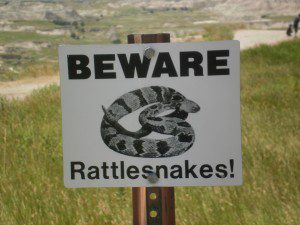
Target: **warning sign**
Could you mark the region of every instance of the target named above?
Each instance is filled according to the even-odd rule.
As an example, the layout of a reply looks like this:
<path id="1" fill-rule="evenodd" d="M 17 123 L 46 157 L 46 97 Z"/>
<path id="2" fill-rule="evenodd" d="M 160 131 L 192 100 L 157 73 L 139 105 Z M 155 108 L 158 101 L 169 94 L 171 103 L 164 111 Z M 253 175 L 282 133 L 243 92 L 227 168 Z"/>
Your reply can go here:
<path id="1" fill-rule="evenodd" d="M 64 180 L 67 187 L 106 187 L 129 186 L 185 186 L 238 185 L 242 183 L 241 139 L 240 112 L 240 71 L 239 41 L 223 41 L 221 42 L 140 44 L 131 45 L 98 45 L 76 46 L 60 46 L 59 51 L 63 125 Z M 148 174 L 156 174 L 158 178 L 156 183 L 149 182 Z"/>

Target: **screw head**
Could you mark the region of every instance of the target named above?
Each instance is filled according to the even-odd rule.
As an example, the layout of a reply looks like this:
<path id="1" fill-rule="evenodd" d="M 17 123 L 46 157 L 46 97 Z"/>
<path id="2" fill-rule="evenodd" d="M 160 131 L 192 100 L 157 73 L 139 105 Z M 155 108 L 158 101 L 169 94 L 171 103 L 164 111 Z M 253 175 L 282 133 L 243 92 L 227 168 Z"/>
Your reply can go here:
<path id="1" fill-rule="evenodd" d="M 144 52 L 144 56 L 149 59 L 151 59 L 155 54 L 155 50 L 153 48 L 149 47 L 147 48 L 146 48 Z"/>
<path id="2" fill-rule="evenodd" d="M 147 177 L 147 180 L 152 184 L 153 184 L 157 183 L 159 179 L 156 173 L 149 173 Z"/>

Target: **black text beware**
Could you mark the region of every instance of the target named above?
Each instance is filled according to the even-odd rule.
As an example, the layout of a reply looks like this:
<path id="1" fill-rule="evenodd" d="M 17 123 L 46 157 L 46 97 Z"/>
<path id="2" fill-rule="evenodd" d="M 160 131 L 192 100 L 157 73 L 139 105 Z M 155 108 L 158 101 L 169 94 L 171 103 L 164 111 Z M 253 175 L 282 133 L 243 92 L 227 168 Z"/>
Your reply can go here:
<path id="1" fill-rule="evenodd" d="M 179 52 L 180 67 L 180 71 L 176 71 L 174 64 L 169 52 L 159 52 L 154 63 L 153 71 L 149 71 L 151 60 L 145 57 L 141 57 L 139 53 L 132 53 L 128 58 L 126 54 L 95 54 L 93 57 L 95 74 L 94 75 L 94 79 L 113 79 L 117 78 L 116 72 L 114 70 L 114 64 L 116 60 L 119 60 L 125 78 L 144 78 L 149 77 L 158 78 L 164 75 L 171 77 L 186 77 L 191 75 L 196 76 L 203 76 L 204 74 L 209 76 L 222 75 L 230 75 L 230 70 L 228 66 L 229 50 L 213 50 L 211 51 L 207 51 L 206 58 L 207 56 L 207 71 L 203 71 L 203 55 L 197 51 L 191 51 Z M 67 55 L 68 65 L 68 73 L 69 79 L 87 79 L 91 77 L 90 61 L 91 59 L 86 55 Z"/>

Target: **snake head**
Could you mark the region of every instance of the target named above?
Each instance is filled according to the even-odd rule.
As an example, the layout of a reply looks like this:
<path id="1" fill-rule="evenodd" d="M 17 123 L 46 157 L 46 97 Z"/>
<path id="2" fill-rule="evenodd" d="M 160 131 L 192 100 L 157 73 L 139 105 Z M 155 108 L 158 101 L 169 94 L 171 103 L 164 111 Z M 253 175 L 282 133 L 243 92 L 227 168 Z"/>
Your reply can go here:
<path id="1" fill-rule="evenodd" d="M 199 111 L 200 110 L 200 106 L 196 103 L 190 100 L 186 99 L 182 102 L 181 103 L 179 109 L 184 111 L 188 113 L 195 113 Z"/>

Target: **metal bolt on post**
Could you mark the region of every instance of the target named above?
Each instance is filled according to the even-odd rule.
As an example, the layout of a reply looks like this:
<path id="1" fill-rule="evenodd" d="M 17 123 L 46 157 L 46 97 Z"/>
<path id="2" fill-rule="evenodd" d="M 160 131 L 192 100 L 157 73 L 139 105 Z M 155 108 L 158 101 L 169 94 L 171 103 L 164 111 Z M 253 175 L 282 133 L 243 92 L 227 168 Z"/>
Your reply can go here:
<path id="1" fill-rule="evenodd" d="M 144 56 L 149 59 L 153 58 L 153 57 L 155 54 L 155 50 L 153 48 L 149 47 L 147 48 L 146 48 L 144 52 Z"/>
<path id="2" fill-rule="evenodd" d="M 159 179 L 156 173 L 149 173 L 148 178 L 147 176 L 147 181 L 148 179 L 149 183 L 153 184 L 157 183 Z"/>

